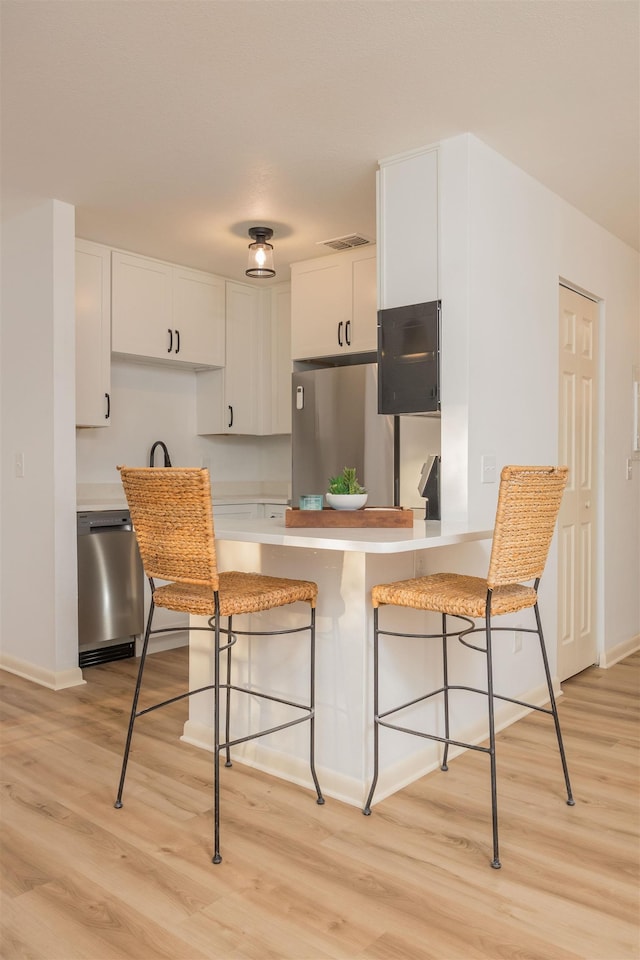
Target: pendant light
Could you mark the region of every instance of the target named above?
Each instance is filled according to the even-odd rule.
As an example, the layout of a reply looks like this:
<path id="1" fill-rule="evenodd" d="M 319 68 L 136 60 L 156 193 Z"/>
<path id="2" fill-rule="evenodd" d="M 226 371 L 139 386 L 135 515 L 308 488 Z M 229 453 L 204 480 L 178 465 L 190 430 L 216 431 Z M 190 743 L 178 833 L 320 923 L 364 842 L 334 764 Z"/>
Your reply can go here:
<path id="1" fill-rule="evenodd" d="M 266 227 L 259 226 L 250 228 L 248 232 L 253 241 L 249 246 L 249 255 L 246 276 L 254 278 L 270 278 L 275 276 L 275 270 L 273 266 L 273 246 L 268 242 L 273 235 L 273 229 Z"/>

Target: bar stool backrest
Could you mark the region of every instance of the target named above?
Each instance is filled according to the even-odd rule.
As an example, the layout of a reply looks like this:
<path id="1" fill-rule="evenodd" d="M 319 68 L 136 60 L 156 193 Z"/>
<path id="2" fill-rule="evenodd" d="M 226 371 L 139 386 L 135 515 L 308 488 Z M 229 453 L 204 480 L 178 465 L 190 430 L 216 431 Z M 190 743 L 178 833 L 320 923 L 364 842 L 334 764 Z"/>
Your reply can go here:
<path id="1" fill-rule="evenodd" d="M 149 577 L 188 584 L 205 585 L 217 591 L 219 584 L 215 548 L 210 479 L 208 470 L 197 468 L 132 468 L 118 466 L 127 499 L 145 573 Z"/>
<path id="2" fill-rule="evenodd" d="M 568 474 L 568 467 L 538 466 L 505 466 L 502 471 L 487 584 L 489 588 L 524 582 L 541 577 L 545 566 Z"/>

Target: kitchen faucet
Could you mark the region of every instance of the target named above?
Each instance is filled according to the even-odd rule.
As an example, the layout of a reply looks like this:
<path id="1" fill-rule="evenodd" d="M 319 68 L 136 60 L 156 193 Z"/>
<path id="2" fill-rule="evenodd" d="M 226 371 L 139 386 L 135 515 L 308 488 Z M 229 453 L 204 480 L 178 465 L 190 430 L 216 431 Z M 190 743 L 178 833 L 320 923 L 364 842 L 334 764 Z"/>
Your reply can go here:
<path id="1" fill-rule="evenodd" d="M 150 468 L 154 466 L 154 454 L 157 447 L 160 446 L 164 453 L 164 467 L 170 467 L 172 466 L 167 447 L 163 441 L 157 441 L 153 443 L 150 451 L 149 464 Z"/>

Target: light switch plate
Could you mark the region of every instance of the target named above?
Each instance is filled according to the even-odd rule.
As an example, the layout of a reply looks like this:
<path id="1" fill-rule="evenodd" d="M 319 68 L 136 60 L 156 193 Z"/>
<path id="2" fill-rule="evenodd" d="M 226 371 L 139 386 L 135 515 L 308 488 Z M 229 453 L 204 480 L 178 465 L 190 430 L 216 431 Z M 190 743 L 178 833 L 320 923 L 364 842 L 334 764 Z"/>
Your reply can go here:
<path id="1" fill-rule="evenodd" d="M 481 483 L 495 483 L 497 478 L 496 475 L 497 470 L 496 463 L 496 455 L 483 455 L 481 458 Z"/>

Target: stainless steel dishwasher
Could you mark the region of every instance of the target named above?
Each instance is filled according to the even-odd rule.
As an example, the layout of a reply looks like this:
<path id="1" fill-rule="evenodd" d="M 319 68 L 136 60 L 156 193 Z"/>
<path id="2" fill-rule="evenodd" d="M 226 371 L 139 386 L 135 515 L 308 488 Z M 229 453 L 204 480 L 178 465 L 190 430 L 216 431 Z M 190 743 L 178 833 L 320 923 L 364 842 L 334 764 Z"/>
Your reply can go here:
<path id="1" fill-rule="evenodd" d="M 143 570 L 128 509 L 77 512 L 78 606 L 79 666 L 84 667 L 119 659 L 135 656 L 135 637 L 143 632 Z"/>

